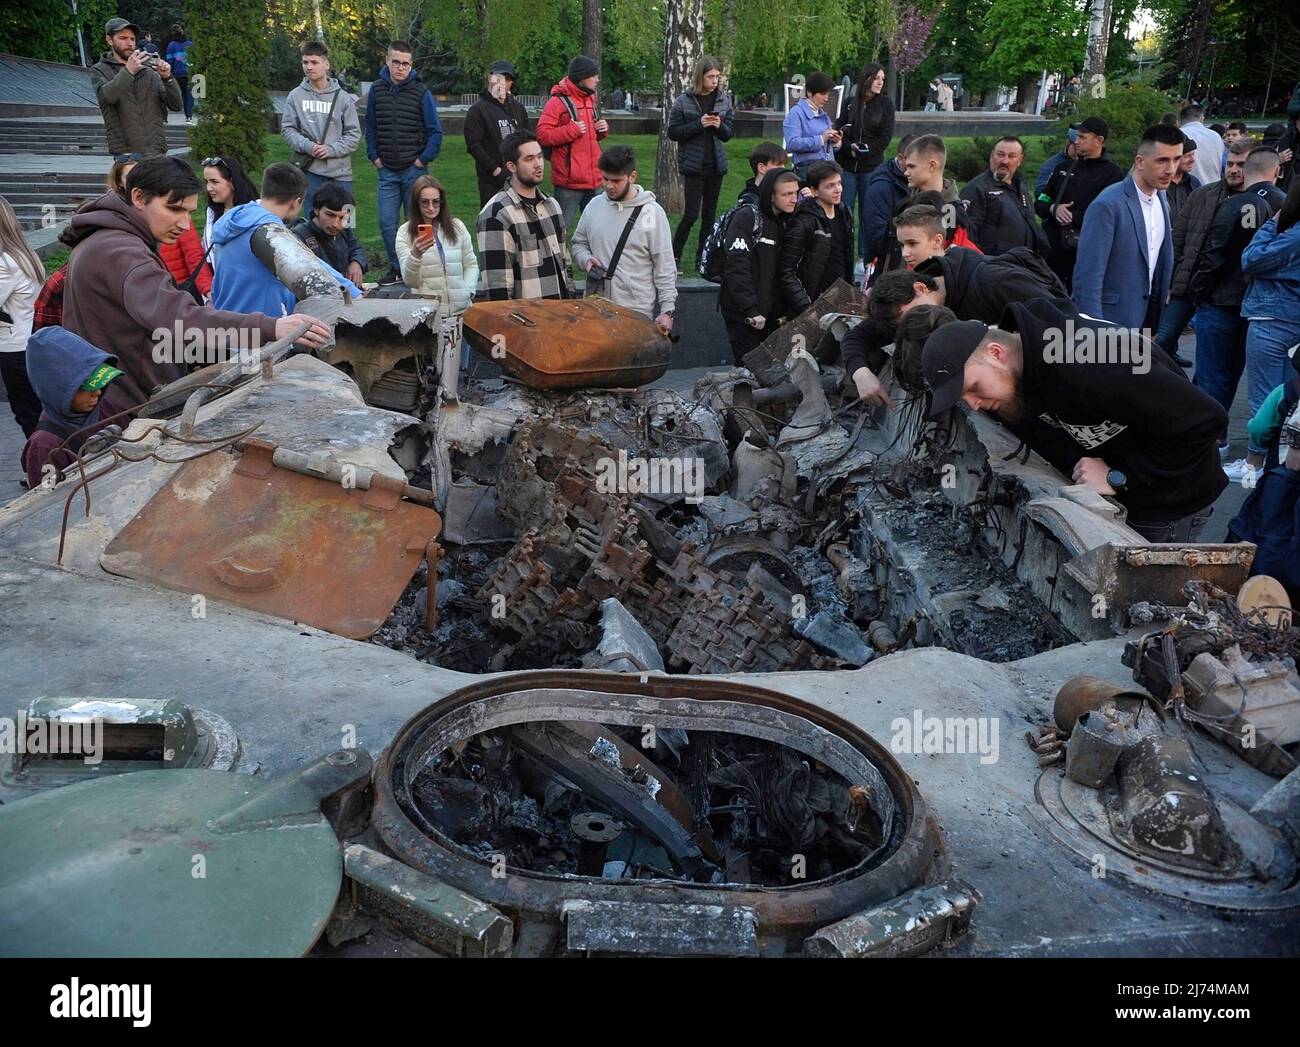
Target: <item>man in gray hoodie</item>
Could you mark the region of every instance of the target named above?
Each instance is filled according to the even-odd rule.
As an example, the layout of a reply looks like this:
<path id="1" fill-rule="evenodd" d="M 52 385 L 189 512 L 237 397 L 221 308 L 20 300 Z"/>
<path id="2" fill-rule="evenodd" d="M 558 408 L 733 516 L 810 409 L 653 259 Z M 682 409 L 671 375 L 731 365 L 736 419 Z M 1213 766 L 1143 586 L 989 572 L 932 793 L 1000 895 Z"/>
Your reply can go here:
<path id="1" fill-rule="evenodd" d="M 653 319 L 665 335 L 671 331 L 677 294 L 676 267 L 668 218 L 651 191 L 638 186 L 634 151 L 626 145 L 617 145 L 603 151 L 598 161 L 605 192 L 591 200 L 583 211 L 572 241 L 574 261 L 587 273 L 588 293 L 596 291 L 611 301 Z M 621 253 L 617 246 L 631 225 Z"/>
<path id="2" fill-rule="evenodd" d="M 304 79 L 287 97 L 282 124 L 282 136 L 295 153 L 311 155 L 315 159 L 303 169 L 308 181 L 308 191 L 303 203 L 303 213 L 311 215 L 312 194 L 325 182 L 339 182 L 351 193 L 353 176 L 351 157 L 361 141 L 361 130 L 356 109 L 356 99 L 339 84 L 338 80 L 329 76 L 330 66 L 327 45 L 314 40 L 303 43 L 300 49 Z"/>

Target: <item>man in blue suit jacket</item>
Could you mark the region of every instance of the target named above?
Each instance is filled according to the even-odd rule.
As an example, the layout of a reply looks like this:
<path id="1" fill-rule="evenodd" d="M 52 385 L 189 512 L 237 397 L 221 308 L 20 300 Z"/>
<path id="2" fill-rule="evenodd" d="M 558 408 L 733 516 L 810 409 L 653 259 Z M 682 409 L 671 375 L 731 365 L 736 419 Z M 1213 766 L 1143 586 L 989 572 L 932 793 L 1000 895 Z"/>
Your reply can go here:
<path id="1" fill-rule="evenodd" d="M 1088 208 L 1081 231 L 1073 280 L 1073 298 L 1082 313 L 1125 327 L 1155 330 L 1168 293 L 1173 267 L 1172 221 L 1163 190 L 1168 187 L 1182 152 L 1182 134 L 1176 127 L 1157 125 L 1144 131 L 1130 176 L 1102 191 Z"/>

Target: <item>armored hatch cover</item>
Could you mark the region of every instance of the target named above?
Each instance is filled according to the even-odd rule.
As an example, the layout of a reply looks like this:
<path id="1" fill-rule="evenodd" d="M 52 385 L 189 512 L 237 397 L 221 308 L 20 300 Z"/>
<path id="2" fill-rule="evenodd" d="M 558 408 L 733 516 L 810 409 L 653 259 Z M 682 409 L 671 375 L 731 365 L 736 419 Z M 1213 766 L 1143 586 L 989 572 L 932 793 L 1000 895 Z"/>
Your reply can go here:
<path id="1" fill-rule="evenodd" d="M 321 802 L 369 778 L 372 762 L 365 750 L 343 750 L 323 756 L 299 771 L 271 783 L 248 775 L 206 770 L 140 771 L 56 789 L 0 807 L 0 956 L 302 956 L 320 936 L 335 905 L 343 876 L 339 841 L 321 810 Z"/>

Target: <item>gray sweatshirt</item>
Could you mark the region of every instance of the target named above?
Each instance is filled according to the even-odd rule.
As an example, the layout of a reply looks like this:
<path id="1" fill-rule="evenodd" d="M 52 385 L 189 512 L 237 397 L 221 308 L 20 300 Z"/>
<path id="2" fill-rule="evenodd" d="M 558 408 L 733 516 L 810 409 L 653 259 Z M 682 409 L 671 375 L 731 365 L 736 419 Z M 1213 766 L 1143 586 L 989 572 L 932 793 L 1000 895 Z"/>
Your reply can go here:
<path id="1" fill-rule="evenodd" d="M 674 308 L 677 295 L 676 270 L 670 226 L 666 214 L 651 191 L 638 187 L 638 191 L 620 203 L 611 202 L 606 193 L 601 192 L 586 205 L 574 234 L 572 245 L 574 262 L 585 272 L 587 260 L 594 257 L 607 269 L 630 214 L 630 208 L 641 207 L 641 211 L 616 268 L 612 288 L 607 287 L 604 293 L 614 303 L 641 313 L 651 319 Z"/>
<path id="2" fill-rule="evenodd" d="M 361 129 L 357 114 L 355 97 L 343 89 L 326 130 L 326 120 L 336 93 L 341 87 L 336 79 L 328 78 L 323 91 L 315 92 L 305 77 L 301 84 L 287 95 L 282 125 L 282 135 L 293 151 L 307 153 L 322 139 L 329 150 L 328 157 L 318 160 L 307 169 L 307 173 L 322 177 L 349 181 L 353 178 L 351 156 L 361 141 Z"/>

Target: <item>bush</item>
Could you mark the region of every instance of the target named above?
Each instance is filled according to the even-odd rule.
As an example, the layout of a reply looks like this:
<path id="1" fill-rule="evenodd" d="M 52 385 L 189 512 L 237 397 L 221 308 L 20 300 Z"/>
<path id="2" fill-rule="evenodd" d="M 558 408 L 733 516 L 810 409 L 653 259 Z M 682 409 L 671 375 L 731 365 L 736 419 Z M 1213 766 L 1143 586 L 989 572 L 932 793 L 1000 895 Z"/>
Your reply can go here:
<path id="1" fill-rule="evenodd" d="M 192 71 L 203 78 L 196 93 L 198 125 L 189 133 L 194 157 L 234 156 L 249 173 L 262 168 L 264 138 L 270 114 L 269 87 L 270 36 L 266 29 L 266 5 L 258 0 L 189 0 L 186 6 L 188 25 L 194 44 Z"/>
<path id="2" fill-rule="evenodd" d="M 967 182 L 978 175 L 987 168 L 989 155 L 992 149 L 993 141 L 978 138 L 972 139 L 947 139 L 948 150 L 945 170 L 947 175 L 962 183 Z"/>
<path id="3" fill-rule="evenodd" d="M 1166 93 L 1138 83 L 1109 87 L 1105 97 L 1100 99 L 1080 98 L 1077 116 L 1060 121 L 1060 134 L 1062 141 L 1069 125 L 1090 116 L 1099 116 L 1109 123 L 1111 134 L 1105 143 L 1112 160 L 1124 168 L 1132 163 L 1137 144 L 1146 128 L 1158 122 L 1161 116 L 1179 106 Z"/>

